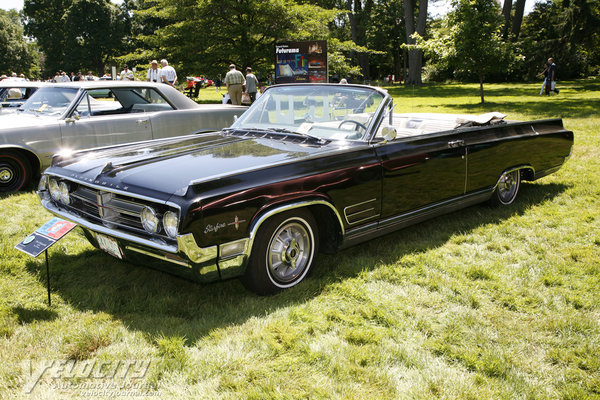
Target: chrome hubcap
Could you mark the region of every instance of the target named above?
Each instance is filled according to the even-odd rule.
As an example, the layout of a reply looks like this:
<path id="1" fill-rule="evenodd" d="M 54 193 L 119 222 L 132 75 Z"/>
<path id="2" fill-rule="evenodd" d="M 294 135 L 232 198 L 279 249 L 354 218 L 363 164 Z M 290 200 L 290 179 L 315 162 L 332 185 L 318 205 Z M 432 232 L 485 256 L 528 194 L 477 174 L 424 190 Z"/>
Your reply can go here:
<path id="1" fill-rule="evenodd" d="M 13 173 L 11 169 L 5 167 L 0 169 L 0 182 L 5 183 L 10 181 L 13 177 Z"/>
<path id="2" fill-rule="evenodd" d="M 510 201 L 515 194 L 518 187 L 518 177 L 519 171 L 514 171 L 505 175 L 502 179 L 498 187 L 498 191 L 500 196 L 503 201 Z"/>
<path id="3" fill-rule="evenodd" d="M 267 256 L 267 263 L 269 271 L 275 280 L 283 283 L 290 282 L 300 276 L 307 266 L 312 256 L 311 237 L 305 226 L 297 222 L 291 222 L 282 225 L 275 233 L 272 237 L 269 247 L 269 252 Z"/>

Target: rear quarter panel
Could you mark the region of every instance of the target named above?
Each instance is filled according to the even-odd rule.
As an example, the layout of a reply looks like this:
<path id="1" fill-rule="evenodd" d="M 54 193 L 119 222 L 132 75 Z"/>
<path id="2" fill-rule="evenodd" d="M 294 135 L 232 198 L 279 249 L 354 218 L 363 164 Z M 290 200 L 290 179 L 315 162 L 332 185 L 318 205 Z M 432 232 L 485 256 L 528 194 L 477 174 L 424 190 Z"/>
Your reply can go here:
<path id="1" fill-rule="evenodd" d="M 474 128 L 466 131 L 462 134 L 467 148 L 467 179 L 466 192 L 493 187 L 503 172 L 510 168 L 525 165 L 531 166 L 539 177 L 543 172 L 561 166 L 570 154 L 573 143 L 573 133 L 564 128 L 560 119 L 539 121 L 512 123 L 478 129 Z"/>

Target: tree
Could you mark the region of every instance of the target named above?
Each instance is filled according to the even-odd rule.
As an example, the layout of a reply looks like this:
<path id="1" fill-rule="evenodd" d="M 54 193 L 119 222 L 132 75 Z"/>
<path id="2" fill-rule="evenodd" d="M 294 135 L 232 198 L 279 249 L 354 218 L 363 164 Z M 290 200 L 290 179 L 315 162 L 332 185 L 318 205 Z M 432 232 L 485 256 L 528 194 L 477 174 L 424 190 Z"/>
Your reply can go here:
<path id="1" fill-rule="evenodd" d="M 417 7 L 417 0 L 404 0 L 404 19 L 406 31 L 406 40 L 407 44 L 412 45 L 416 44 L 415 34 L 421 37 L 424 37 L 427 18 L 427 12 L 428 0 L 419 0 L 418 7 L 418 18 L 415 25 L 415 19 L 414 14 Z M 420 85 L 422 81 L 421 75 L 423 54 L 421 49 L 417 47 L 411 47 L 408 53 L 409 67 L 408 76 L 404 78 L 406 84 Z"/>
<path id="2" fill-rule="evenodd" d="M 47 75 L 59 70 L 75 71 L 85 69 L 92 69 L 102 73 L 106 61 L 120 51 L 123 45 L 123 38 L 127 36 L 129 28 L 128 14 L 117 7 L 108 0 L 25 0 L 23 11 L 26 33 L 36 38 L 39 46 L 45 57 L 44 69 Z"/>
<path id="3" fill-rule="evenodd" d="M 13 72 L 22 73 L 28 76 L 36 76 L 39 72 L 37 53 L 35 49 L 35 44 L 28 42 L 24 37 L 24 28 L 20 23 L 18 14 L 15 10 L 5 11 L 0 9 L 0 53 L 3 57 L 0 57 L 0 71 L 7 74 Z"/>
<path id="4" fill-rule="evenodd" d="M 214 77 L 225 74 L 228 65 L 232 62 L 242 67 L 250 66 L 261 75 L 269 75 L 273 72 L 275 42 L 292 40 L 327 40 L 331 73 L 357 73 L 359 69 L 349 64 L 345 54 L 362 47 L 354 46 L 350 40 L 331 37 L 332 26 L 341 21 L 337 19 L 343 12 L 337 9 L 326 9 L 310 4 L 299 4 L 293 0 L 149 0 L 135 4 L 133 28 L 138 29 L 143 25 L 140 21 L 155 15 L 156 31 L 146 31 L 133 37 L 137 48 L 122 58 L 146 63 L 151 58 L 166 57 L 175 66 L 180 76 L 203 73 Z"/>
<path id="5" fill-rule="evenodd" d="M 505 70 L 513 57 L 507 44 L 503 42 L 501 37 L 502 17 L 496 0 L 453 0 L 452 5 L 453 9 L 447 15 L 443 29 L 438 29 L 430 40 L 419 39 L 416 48 L 424 49 L 450 66 L 457 72 L 467 72 L 475 75 L 479 81 L 481 103 L 485 103 L 483 83 L 487 75 L 497 71 Z"/>
<path id="6" fill-rule="evenodd" d="M 36 38 L 40 50 L 44 53 L 45 59 L 43 67 L 43 71 L 48 75 L 62 69 L 65 56 L 65 26 L 63 17 L 68 7 L 71 3 L 71 0 L 24 0 L 24 6 L 23 11 L 25 26 L 25 33 Z"/>
<path id="7" fill-rule="evenodd" d="M 65 28 L 65 53 L 64 68 L 73 71 L 92 69 L 99 73 L 104 72 L 106 63 L 123 48 L 123 38 L 127 35 L 130 28 L 127 14 L 122 12 L 117 6 L 107 0 L 74 0 L 64 14 Z"/>

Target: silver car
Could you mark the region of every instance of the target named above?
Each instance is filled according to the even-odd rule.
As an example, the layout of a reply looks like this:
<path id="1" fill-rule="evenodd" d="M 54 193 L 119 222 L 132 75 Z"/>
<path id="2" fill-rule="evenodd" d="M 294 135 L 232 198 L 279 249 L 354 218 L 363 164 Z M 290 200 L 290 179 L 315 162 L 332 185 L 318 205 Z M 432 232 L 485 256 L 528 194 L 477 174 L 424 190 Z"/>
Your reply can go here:
<path id="1" fill-rule="evenodd" d="M 12 192 L 20 190 L 38 176 L 40 171 L 48 167 L 54 154 L 89 148 L 93 148 L 189 134 L 202 131 L 219 130 L 232 124 L 235 116 L 241 115 L 247 107 L 219 105 L 199 105 L 168 85 L 145 82 L 96 81 L 53 84 L 41 87 L 14 113 L 0 114 L 0 192 Z"/>

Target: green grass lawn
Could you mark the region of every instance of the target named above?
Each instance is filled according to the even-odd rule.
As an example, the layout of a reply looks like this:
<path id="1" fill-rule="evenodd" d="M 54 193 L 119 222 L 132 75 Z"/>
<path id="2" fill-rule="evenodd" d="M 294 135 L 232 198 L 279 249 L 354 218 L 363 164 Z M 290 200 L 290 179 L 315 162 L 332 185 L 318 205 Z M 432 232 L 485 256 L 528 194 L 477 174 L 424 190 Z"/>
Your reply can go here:
<path id="1" fill-rule="evenodd" d="M 47 306 L 44 256 L 32 259 L 12 247 L 51 217 L 40 205 L 34 191 L 0 197 L 0 233 L 0 398 L 84 398 L 95 385 L 99 397 L 107 397 L 109 390 L 129 389 L 128 398 L 146 398 L 270 399 L 600 399 L 600 80 L 559 82 L 560 96 L 539 97 L 539 84 L 485 84 L 486 105 L 479 105 L 478 85 L 439 84 L 417 88 L 396 86 L 387 88 L 399 104 L 395 112 L 433 112 L 474 113 L 501 111 L 517 121 L 562 116 L 566 127 L 576 132 L 573 156 L 559 172 L 535 182 L 523 184 L 517 203 L 503 208 L 476 206 L 423 223 L 331 256 L 321 255 L 313 275 L 298 287 L 273 297 L 260 298 L 246 291 L 238 281 L 201 286 L 146 268 L 118 261 L 89 246 L 77 229 L 50 250 L 53 307 Z M 97 375 L 68 374 L 68 367 L 48 369 L 30 395 L 25 392 L 38 366 L 55 360 L 97 366 Z M 110 373 L 110 368 L 126 360 L 150 363 L 146 373 Z M 218 100 L 221 95 L 212 88 L 201 90 L 200 101 Z"/>

